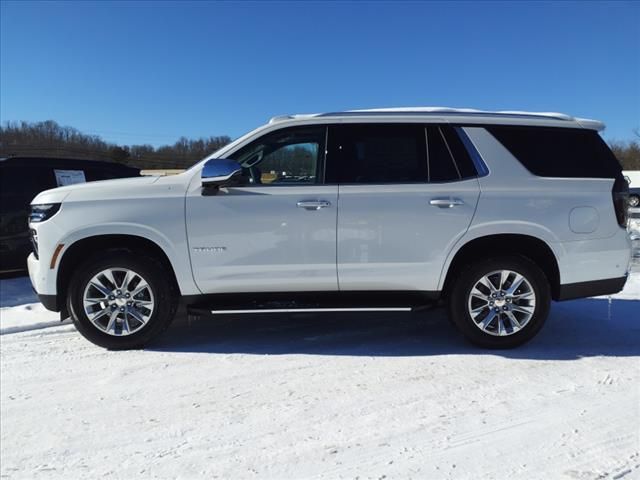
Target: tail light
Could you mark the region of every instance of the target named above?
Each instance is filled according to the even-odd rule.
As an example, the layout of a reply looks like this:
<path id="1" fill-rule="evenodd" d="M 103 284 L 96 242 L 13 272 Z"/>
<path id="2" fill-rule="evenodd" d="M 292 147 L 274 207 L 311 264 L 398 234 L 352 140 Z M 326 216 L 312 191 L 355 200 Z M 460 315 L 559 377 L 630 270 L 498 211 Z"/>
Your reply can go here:
<path id="1" fill-rule="evenodd" d="M 613 186 L 612 195 L 615 212 L 618 223 L 621 227 L 627 228 L 628 212 L 629 185 L 623 176 L 619 175 L 616 179 Z"/>

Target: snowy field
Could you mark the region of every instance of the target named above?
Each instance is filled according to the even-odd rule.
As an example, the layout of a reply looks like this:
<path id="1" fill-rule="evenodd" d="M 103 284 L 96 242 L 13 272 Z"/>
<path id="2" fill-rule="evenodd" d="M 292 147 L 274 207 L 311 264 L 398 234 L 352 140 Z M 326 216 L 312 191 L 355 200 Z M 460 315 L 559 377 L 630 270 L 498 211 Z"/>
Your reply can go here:
<path id="1" fill-rule="evenodd" d="M 142 352 L 109 352 L 93 346 L 36 302 L 26 278 L 0 280 L 1 439 L 0 474 L 2 478 L 113 478 L 261 478 L 280 479 L 333 478 L 498 479 L 640 479 L 640 267 L 622 293 L 611 298 L 595 298 L 554 304 L 546 326 L 536 339 L 518 350 L 494 352 L 468 347 L 439 311 L 409 314 L 293 315 L 231 316 L 191 323 L 181 316 L 157 345 Z"/>

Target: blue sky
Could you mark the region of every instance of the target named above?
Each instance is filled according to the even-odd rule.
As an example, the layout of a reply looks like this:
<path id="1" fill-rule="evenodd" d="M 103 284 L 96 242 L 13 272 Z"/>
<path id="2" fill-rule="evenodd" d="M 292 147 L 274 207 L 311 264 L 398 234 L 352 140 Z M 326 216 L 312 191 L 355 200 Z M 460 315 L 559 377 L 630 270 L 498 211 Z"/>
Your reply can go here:
<path id="1" fill-rule="evenodd" d="M 179 136 L 195 137 L 226 134 L 235 137 L 261 124 L 273 115 L 374 107 L 425 105 L 562 112 L 606 121 L 605 138 L 631 139 L 632 129 L 640 127 L 640 3 L 561 2 L 557 3 L 489 2 L 328 2 L 324 3 L 256 2 L 212 3 L 190 2 L 2 2 L 0 9 L 0 121 L 52 119 L 118 143 L 172 144 Z"/>

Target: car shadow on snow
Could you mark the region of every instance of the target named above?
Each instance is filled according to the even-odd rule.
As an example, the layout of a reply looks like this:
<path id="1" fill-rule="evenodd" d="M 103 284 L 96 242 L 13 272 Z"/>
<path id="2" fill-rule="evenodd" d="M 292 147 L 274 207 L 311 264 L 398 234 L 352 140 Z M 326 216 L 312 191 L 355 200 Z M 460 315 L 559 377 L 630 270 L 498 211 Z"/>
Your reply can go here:
<path id="1" fill-rule="evenodd" d="M 467 344 L 447 320 L 444 308 L 412 313 L 359 313 L 227 315 L 190 321 L 183 315 L 177 318 L 173 325 L 151 349 L 158 351 L 271 355 L 294 354 L 362 356 L 420 356 L 488 353 L 514 359 L 567 360 L 595 356 L 640 356 L 640 300 L 609 300 L 605 298 L 570 301 L 553 304 L 547 323 L 537 337 L 524 346 L 511 350 L 483 350 Z"/>

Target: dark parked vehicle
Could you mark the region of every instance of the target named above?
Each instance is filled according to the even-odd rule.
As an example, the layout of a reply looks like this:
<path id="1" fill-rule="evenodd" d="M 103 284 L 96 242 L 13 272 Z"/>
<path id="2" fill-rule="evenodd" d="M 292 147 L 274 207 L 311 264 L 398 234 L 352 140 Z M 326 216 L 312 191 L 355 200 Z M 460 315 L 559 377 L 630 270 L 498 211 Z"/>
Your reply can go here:
<path id="1" fill-rule="evenodd" d="M 32 157 L 11 157 L 0 160 L 0 271 L 26 269 L 26 259 L 31 248 L 27 220 L 31 200 L 41 191 L 75 183 L 140 176 L 139 169 L 112 162 L 72 159 Z"/>

